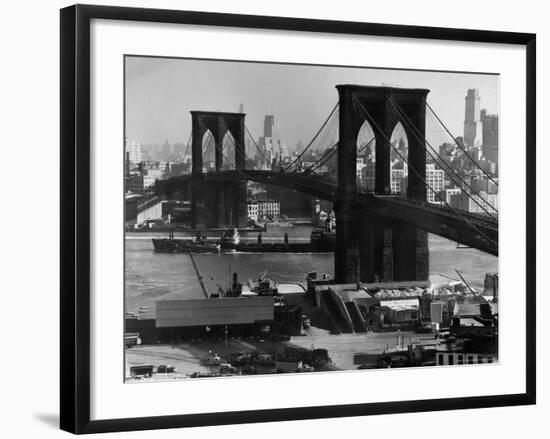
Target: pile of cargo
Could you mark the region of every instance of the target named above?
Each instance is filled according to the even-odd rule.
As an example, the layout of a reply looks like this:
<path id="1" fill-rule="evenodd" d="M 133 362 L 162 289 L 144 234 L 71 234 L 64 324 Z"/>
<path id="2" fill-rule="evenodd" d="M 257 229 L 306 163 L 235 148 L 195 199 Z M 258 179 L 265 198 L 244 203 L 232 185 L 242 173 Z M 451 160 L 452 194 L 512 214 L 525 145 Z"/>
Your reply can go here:
<path id="1" fill-rule="evenodd" d="M 375 292 L 370 292 L 373 297 L 380 299 L 388 299 L 406 297 L 416 297 L 421 296 L 427 292 L 426 288 L 414 287 L 403 289 L 381 289 Z"/>

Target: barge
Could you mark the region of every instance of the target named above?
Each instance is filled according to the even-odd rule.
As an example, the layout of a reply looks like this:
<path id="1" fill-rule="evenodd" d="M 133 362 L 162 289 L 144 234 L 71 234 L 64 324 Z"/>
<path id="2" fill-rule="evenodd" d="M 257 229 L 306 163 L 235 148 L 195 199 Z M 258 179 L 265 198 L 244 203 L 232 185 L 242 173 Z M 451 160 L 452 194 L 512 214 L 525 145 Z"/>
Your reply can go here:
<path id="1" fill-rule="evenodd" d="M 241 242 L 238 232 L 234 230 L 223 235 L 221 243 L 221 250 L 225 252 L 231 251 L 255 253 L 327 253 L 335 251 L 336 238 L 335 234 L 322 230 L 311 232 L 310 242 L 289 242 L 287 233 L 285 235 L 284 242 L 270 243 L 263 243 L 261 234 L 258 235 L 257 242 Z"/>
<path id="2" fill-rule="evenodd" d="M 152 238 L 153 247 L 156 252 L 165 253 L 219 253 L 221 249 L 220 243 L 216 242 L 208 241 L 207 238 L 199 233 L 195 239 L 176 239 L 173 237 L 173 233 L 169 233 L 169 238 Z"/>

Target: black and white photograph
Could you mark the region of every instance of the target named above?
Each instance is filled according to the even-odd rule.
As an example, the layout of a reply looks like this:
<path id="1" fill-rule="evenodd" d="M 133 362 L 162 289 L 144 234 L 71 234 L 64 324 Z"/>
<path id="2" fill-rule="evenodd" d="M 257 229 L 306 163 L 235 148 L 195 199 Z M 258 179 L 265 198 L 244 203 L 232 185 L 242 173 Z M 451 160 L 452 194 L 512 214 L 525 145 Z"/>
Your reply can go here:
<path id="1" fill-rule="evenodd" d="M 492 72 L 461 72 L 212 59 L 124 55 L 124 143 L 119 146 L 124 158 L 124 277 L 124 377 L 125 383 L 264 375 L 424 367 L 489 368 L 499 363 L 499 144 L 500 74 Z M 502 318 L 515 319 L 512 308 Z"/>
<path id="2" fill-rule="evenodd" d="M 2 23 L 3 194 L 2 227 L 2 437 L 59 438 L 68 434 L 120 437 L 207 439 L 336 439 L 353 436 L 461 439 L 543 437 L 550 406 L 550 380 L 545 380 L 549 318 L 545 319 L 545 273 L 549 264 L 549 151 L 545 141 L 550 87 L 546 86 L 550 33 L 543 3 L 464 0 L 443 5 L 435 0 L 379 2 L 323 2 L 232 0 L 91 0 L 85 4 L 31 1 L 6 3 Z"/>

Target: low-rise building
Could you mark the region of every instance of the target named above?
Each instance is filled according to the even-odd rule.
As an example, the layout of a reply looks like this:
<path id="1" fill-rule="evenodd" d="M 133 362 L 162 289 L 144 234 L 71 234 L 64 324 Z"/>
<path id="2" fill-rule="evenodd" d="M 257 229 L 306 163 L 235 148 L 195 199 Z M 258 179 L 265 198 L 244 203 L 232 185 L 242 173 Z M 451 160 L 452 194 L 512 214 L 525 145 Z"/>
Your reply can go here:
<path id="1" fill-rule="evenodd" d="M 248 218 L 257 222 L 259 214 L 259 210 L 258 203 L 256 202 L 250 202 L 252 203 L 248 203 L 247 207 L 248 211 Z"/>
<path id="2" fill-rule="evenodd" d="M 455 365 L 472 364 L 493 363 L 496 359 L 494 354 L 482 353 L 469 353 L 450 351 L 439 351 L 436 355 L 436 366 L 445 365 Z"/>
<path id="3" fill-rule="evenodd" d="M 392 324 L 414 323 L 419 320 L 419 298 L 410 298 L 412 299 L 390 300 L 380 300 L 380 307 L 386 316 L 385 322 Z"/>
<path id="4" fill-rule="evenodd" d="M 391 192 L 394 194 L 401 194 L 406 193 L 406 186 L 407 178 L 408 174 L 406 165 L 402 168 L 393 168 L 391 171 Z"/>
<path id="5" fill-rule="evenodd" d="M 258 208 L 258 219 L 277 219 L 280 215 L 280 202 L 276 200 L 270 199 L 264 199 L 262 200 L 258 200 L 256 201 Z"/>
<path id="6" fill-rule="evenodd" d="M 489 194 L 483 191 L 478 194 L 470 194 L 462 193 L 451 196 L 451 207 L 473 213 L 495 213 L 495 210 L 498 210 L 498 194 Z"/>
<path id="7" fill-rule="evenodd" d="M 459 188 L 446 188 L 441 191 L 441 199 L 444 203 L 449 204 L 451 203 L 451 197 L 459 194 L 463 191 Z"/>
<path id="8" fill-rule="evenodd" d="M 162 173 L 157 170 L 148 170 L 143 172 L 139 175 L 132 175 L 126 178 L 126 191 L 130 191 L 135 193 L 139 193 L 150 190 L 154 187 L 156 180 L 161 178 Z"/>

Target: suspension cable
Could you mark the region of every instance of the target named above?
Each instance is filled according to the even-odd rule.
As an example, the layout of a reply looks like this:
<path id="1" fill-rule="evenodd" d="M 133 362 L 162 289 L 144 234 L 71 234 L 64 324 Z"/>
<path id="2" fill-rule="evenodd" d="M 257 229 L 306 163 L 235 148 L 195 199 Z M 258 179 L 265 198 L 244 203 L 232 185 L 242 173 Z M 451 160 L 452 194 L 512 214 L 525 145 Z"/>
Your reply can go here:
<path id="1" fill-rule="evenodd" d="M 412 123 L 409 118 L 404 112 L 391 95 L 388 96 L 390 102 L 412 130 L 413 136 L 421 143 L 427 144 L 443 164 L 467 187 L 475 194 L 475 192 L 471 186 L 458 175 L 438 154 L 433 147 L 428 141 Z M 466 191 L 463 190 L 466 195 L 488 215 L 495 219 L 496 219 L 493 215 Z M 431 156 L 435 163 L 442 167 L 437 158 L 427 149 L 426 150 L 430 156 Z M 494 210 L 498 214 L 498 210 L 480 196 L 478 195 L 483 201 L 486 204 Z M 451 178 L 456 185 L 458 183 L 453 177 L 443 170 L 447 176 Z"/>
<path id="2" fill-rule="evenodd" d="M 471 157 L 467 150 L 459 143 L 447 127 L 428 103 L 424 97 L 424 103 L 429 109 L 452 139 L 454 144 L 458 146 L 469 159 L 473 162 L 476 167 L 482 171 L 484 175 L 498 187 L 498 182 L 493 179 L 486 171 L 483 167 L 481 167 L 473 157 Z"/>
<path id="3" fill-rule="evenodd" d="M 446 201 L 441 199 L 441 198 L 437 193 L 426 181 L 415 168 L 411 166 L 401 153 L 400 154 L 399 150 L 392 145 L 390 140 L 381 129 L 357 97 L 352 92 L 352 98 L 356 101 L 360 108 L 364 113 L 367 118 L 375 127 L 394 150 L 408 166 L 417 176 L 438 198 L 467 223 L 476 231 L 487 238 L 490 241 L 496 245 L 499 244 L 496 242 L 477 227 L 473 224 L 457 210 L 450 206 Z"/>
<path id="4" fill-rule="evenodd" d="M 260 154 L 261 157 L 265 163 L 269 165 L 267 158 L 253 137 L 245 123 L 245 128 L 246 132 L 252 141 L 257 150 Z"/>
<path id="5" fill-rule="evenodd" d="M 321 157 L 302 172 L 306 173 L 311 172 L 312 172 L 322 166 L 334 155 L 337 150 L 337 146 L 339 142 L 336 142 L 334 145 L 327 149 L 325 151 Z"/>
<path id="6" fill-rule="evenodd" d="M 191 129 L 190 134 L 187 143 L 185 151 L 182 157 L 182 161 L 184 161 L 186 156 L 187 156 L 188 151 L 191 143 L 192 135 L 192 131 Z"/>
<path id="7" fill-rule="evenodd" d="M 323 133 L 319 140 L 318 144 L 321 145 L 328 144 L 332 144 L 332 146 L 326 149 L 321 155 L 314 163 L 309 165 L 303 172 L 311 171 L 314 166 L 316 170 L 317 169 L 322 166 L 326 161 L 334 156 L 334 150 L 338 144 L 338 139 L 333 138 L 329 140 L 330 134 L 334 129 L 334 125 L 338 123 L 338 116 L 339 111 L 336 112 L 336 117 L 332 118 L 327 126 L 327 129 L 323 131 Z M 300 168 L 298 166 L 298 171 Z"/>
<path id="8" fill-rule="evenodd" d="M 335 112 L 339 105 L 339 102 L 337 102 L 331 111 L 329 115 L 309 143 L 302 151 L 288 166 L 283 169 L 283 172 L 285 172 L 299 160 L 303 155 L 312 145 L 331 118 Z"/>
<path id="9" fill-rule="evenodd" d="M 229 165 L 232 161 L 233 162 L 234 169 L 236 167 L 234 162 L 234 158 L 233 160 L 231 160 L 229 156 L 225 154 L 225 148 L 230 138 L 229 136 L 225 136 L 225 140 L 222 145 L 221 147 L 221 151 L 220 151 L 222 155 L 223 163 L 228 163 Z M 230 137 L 233 138 L 234 145 L 235 143 L 235 141 L 233 137 L 232 136 Z"/>
<path id="10" fill-rule="evenodd" d="M 337 152 L 337 147 L 340 141 L 337 141 L 332 147 L 328 148 L 318 160 L 303 171 L 305 173 L 311 173 L 318 169 L 329 161 Z M 362 152 L 376 139 L 373 137 L 364 145 L 357 151 L 357 155 Z"/>
<path id="11" fill-rule="evenodd" d="M 206 147 L 203 152 L 202 155 L 202 161 L 204 162 L 205 159 L 211 145 L 210 141 L 213 140 L 213 135 L 211 131 L 209 129 L 206 141 Z"/>
<path id="12" fill-rule="evenodd" d="M 246 156 L 246 150 L 245 145 L 241 145 L 233 136 L 229 127 L 224 119 L 222 119 L 222 121 L 227 131 L 227 132 L 231 133 L 231 136 L 234 142 L 235 148 L 238 146 L 242 149 L 244 157 L 245 162 L 245 164 L 247 160 L 251 166 L 254 169 L 258 169 L 255 164 L 253 160 L 252 160 Z M 235 170 L 237 170 L 236 167 L 236 159 L 235 162 Z"/>
<path id="13" fill-rule="evenodd" d="M 411 129 L 413 135 L 420 143 L 424 143 L 428 145 L 430 149 L 434 152 L 437 158 L 427 149 L 426 150 L 430 156 L 431 156 L 435 163 L 442 167 L 438 160 L 442 162 L 458 179 L 460 181 L 475 194 L 475 192 L 471 186 L 460 177 L 437 153 L 430 143 L 412 123 L 409 117 L 408 117 L 390 94 L 387 98 L 397 111 L 400 116 L 401 116 Z M 473 197 L 468 192 L 463 190 L 468 197 L 489 216 L 496 220 L 496 218 L 481 204 Z M 498 210 L 480 196 L 478 195 L 483 201 L 486 204 L 494 210 L 498 214 Z M 448 173 L 443 170 L 446 175 L 452 179 L 455 184 L 457 184 L 457 180 Z"/>

